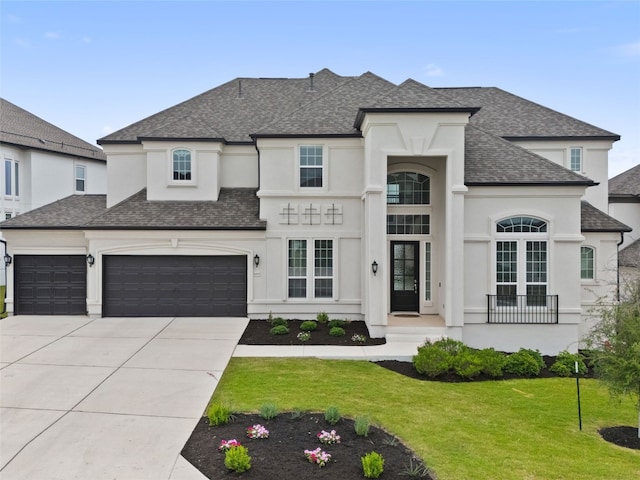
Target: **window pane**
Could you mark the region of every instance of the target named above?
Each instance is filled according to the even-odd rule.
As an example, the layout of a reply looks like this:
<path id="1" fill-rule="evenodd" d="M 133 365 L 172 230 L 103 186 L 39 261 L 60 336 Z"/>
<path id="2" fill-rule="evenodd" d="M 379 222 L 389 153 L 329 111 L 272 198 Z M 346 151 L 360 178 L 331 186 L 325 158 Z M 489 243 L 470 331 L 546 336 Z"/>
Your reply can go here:
<path id="1" fill-rule="evenodd" d="M 292 298 L 306 298 L 306 279 L 289 279 L 288 296 Z"/>
<path id="2" fill-rule="evenodd" d="M 288 263 L 289 267 L 289 276 L 306 276 L 307 259 L 306 240 L 289 240 L 289 259 Z"/>
<path id="3" fill-rule="evenodd" d="M 547 245 L 545 241 L 531 241 L 527 243 L 526 250 L 526 279 L 527 283 L 545 283 L 547 280 Z"/>
<path id="4" fill-rule="evenodd" d="M 517 283 L 517 242 L 513 241 L 497 241 L 496 258 L 496 265 L 497 283 Z"/>
<path id="5" fill-rule="evenodd" d="M 582 169 L 581 161 L 582 157 L 582 148 L 571 148 L 570 153 L 570 169 L 575 172 L 580 172 Z"/>
<path id="6" fill-rule="evenodd" d="M 518 216 L 505 219 L 497 222 L 496 231 L 500 233 L 530 233 L 547 232 L 547 223 L 543 220 L 533 217 Z"/>
<path id="7" fill-rule="evenodd" d="M 594 249 L 590 247 L 581 247 L 581 279 L 594 279 Z"/>
<path id="8" fill-rule="evenodd" d="M 314 294 L 316 298 L 332 298 L 332 279 L 315 279 L 315 290 Z"/>
<path id="9" fill-rule="evenodd" d="M 8 195 L 12 195 L 12 161 L 10 160 L 5 160 L 5 194 Z"/>
<path id="10" fill-rule="evenodd" d="M 305 167 L 300 169 L 300 187 L 322 187 L 322 168 L 311 168 Z"/>
<path id="11" fill-rule="evenodd" d="M 430 178 L 422 174 L 411 172 L 401 172 L 387 175 L 387 204 L 417 205 L 426 205 L 430 204 Z"/>
<path id="12" fill-rule="evenodd" d="M 19 163 L 15 162 L 14 164 L 15 174 L 15 196 L 19 196 Z"/>
<path id="13" fill-rule="evenodd" d="M 83 166 L 76 166 L 75 169 L 75 190 L 79 192 L 84 192 L 85 190 L 85 167 Z"/>
<path id="14" fill-rule="evenodd" d="M 496 300 L 497 302 L 497 306 L 505 307 L 506 306 L 517 306 L 517 299 L 516 295 L 517 289 L 516 285 L 497 285 L 497 296 Z"/>
<path id="15" fill-rule="evenodd" d="M 425 245 L 425 301 L 431 301 L 431 292 L 432 288 L 431 279 L 431 270 L 432 266 L 431 259 L 431 243 L 427 242 Z"/>
<path id="16" fill-rule="evenodd" d="M 387 215 L 387 234 L 397 234 L 404 235 L 419 234 L 428 235 L 430 232 L 430 215 Z"/>
<path id="17" fill-rule="evenodd" d="M 546 285 L 527 285 L 527 306 L 546 306 Z"/>
<path id="18" fill-rule="evenodd" d="M 322 187 L 323 167 L 323 147 L 320 145 L 310 146 L 300 146 L 299 150 L 300 180 L 300 187 Z"/>
<path id="19" fill-rule="evenodd" d="M 173 180 L 191 180 L 191 152 L 187 150 L 176 150 L 173 154 Z"/>

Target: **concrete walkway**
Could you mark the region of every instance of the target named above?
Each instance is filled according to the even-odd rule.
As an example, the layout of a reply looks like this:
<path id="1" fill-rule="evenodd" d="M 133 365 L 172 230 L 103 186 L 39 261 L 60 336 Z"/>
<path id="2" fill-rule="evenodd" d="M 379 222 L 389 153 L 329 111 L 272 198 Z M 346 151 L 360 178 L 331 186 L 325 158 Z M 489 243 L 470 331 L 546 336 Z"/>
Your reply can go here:
<path id="1" fill-rule="evenodd" d="M 17 316 L 0 320 L 0 480 L 146 480 L 204 480 L 204 476 L 180 456 L 180 452 L 202 414 L 231 356 L 308 357 L 379 360 L 386 359 L 409 359 L 416 350 L 417 343 L 406 342 L 370 347 L 329 347 L 307 346 L 281 347 L 236 345 L 249 320 L 233 318 L 100 318 L 49 316 Z"/>

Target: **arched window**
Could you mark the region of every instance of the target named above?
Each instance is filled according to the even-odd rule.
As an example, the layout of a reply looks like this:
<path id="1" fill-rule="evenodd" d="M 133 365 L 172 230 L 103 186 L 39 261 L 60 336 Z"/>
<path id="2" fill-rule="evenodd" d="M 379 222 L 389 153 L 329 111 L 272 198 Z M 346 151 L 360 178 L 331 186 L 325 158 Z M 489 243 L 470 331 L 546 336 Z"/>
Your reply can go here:
<path id="1" fill-rule="evenodd" d="M 399 172 L 387 175 L 387 204 L 392 205 L 430 205 L 430 178 L 419 173 L 411 172 Z"/>
<path id="2" fill-rule="evenodd" d="M 173 151 L 173 181 L 190 181 L 192 178 L 191 151 L 184 149 L 178 149 Z"/>
<path id="3" fill-rule="evenodd" d="M 586 246 L 581 246 L 581 280 L 594 280 L 594 266 L 595 252 L 594 248 Z"/>
<path id="4" fill-rule="evenodd" d="M 547 223 L 543 220 L 534 217 L 522 216 L 514 216 L 497 222 L 497 227 L 496 231 L 500 233 L 530 233 L 547 232 Z"/>

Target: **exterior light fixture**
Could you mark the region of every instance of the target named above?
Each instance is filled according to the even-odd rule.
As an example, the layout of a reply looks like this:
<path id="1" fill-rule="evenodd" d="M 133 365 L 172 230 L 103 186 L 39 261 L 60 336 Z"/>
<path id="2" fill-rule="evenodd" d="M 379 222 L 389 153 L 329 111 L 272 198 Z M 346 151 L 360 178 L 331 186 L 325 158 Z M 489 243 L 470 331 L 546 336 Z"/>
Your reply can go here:
<path id="1" fill-rule="evenodd" d="M 95 258 L 90 254 L 88 254 L 86 258 L 88 266 L 91 267 L 93 266 L 95 262 Z"/>
<path id="2" fill-rule="evenodd" d="M 371 265 L 372 271 L 374 275 L 375 276 L 378 270 L 378 263 L 374 260 Z"/>
<path id="3" fill-rule="evenodd" d="M 260 262 L 260 258 L 258 254 L 256 254 L 253 259 L 255 267 L 258 267 Z"/>
<path id="4" fill-rule="evenodd" d="M 12 261 L 12 256 L 7 253 L 5 253 L 4 258 L 5 266 L 7 266 L 11 265 Z"/>

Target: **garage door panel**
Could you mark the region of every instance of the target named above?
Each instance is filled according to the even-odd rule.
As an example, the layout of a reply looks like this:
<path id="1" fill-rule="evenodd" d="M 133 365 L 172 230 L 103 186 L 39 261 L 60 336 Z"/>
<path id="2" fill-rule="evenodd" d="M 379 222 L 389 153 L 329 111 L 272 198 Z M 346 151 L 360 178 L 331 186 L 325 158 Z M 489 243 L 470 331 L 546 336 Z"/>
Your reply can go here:
<path id="1" fill-rule="evenodd" d="M 84 255 L 16 255 L 14 260 L 15 308 L 15 313 L 25 315 L 86 315 L 86 260 Z"/>
<path id="2" fill-rule="evenodd" d="M 104 256 L 103 260 L 104 264 L 104 282 L 103 315 L 108 316 L 246 316 L 247 256 Z"/>

